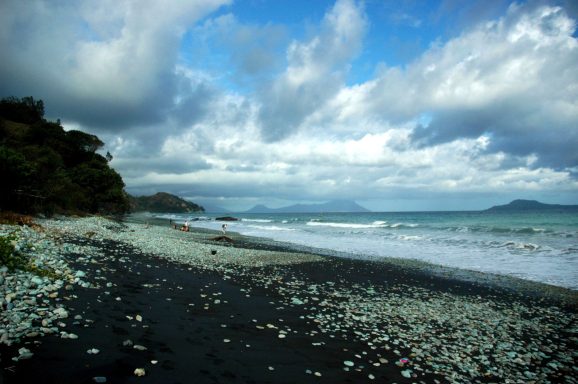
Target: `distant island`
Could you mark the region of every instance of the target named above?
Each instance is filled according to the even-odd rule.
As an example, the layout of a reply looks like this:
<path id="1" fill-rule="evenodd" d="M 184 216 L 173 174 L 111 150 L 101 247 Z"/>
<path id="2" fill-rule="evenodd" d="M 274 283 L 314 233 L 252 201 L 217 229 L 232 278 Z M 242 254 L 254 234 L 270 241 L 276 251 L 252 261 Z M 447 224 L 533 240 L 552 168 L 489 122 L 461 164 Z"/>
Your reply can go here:
<path id="1" fill-rule="evenodd" d="M 159 192 L 151 196 L 143 196 L 135 197 L 129 195 L 130 211 L 135 212 L 146 211 L 151 212 L 174 213 L 182 213 L 205 212 L 204 208 L 201 206 L 171 194 L 163 192 Z"/>
<path id="2" fill-rule="evenodd" d="M 574 210 L 578 211 L 578 205 L 571 205 L 549 204 L 542 203 L 535 200 L 529 200 L 517 199 L 507 204 L 503 205 L 494 206 L 486 210 L 486 212 L 502 212 L 525 211 L 552 211 L 559 210 L 561 211 Z"/>
<path id="3" fill-rule="evenodd" d="M 370 212 L 369 210 L 361 206 L 354 201 L 346 200 L 334 200 L 329 202 L 320 204 L 299 204 L 278 208 L 270 208 L 264 205 L 258 205 L 244 212 L 245 213 L 325 213 L 330 212 L 347 213 L 358 212 Z"/>

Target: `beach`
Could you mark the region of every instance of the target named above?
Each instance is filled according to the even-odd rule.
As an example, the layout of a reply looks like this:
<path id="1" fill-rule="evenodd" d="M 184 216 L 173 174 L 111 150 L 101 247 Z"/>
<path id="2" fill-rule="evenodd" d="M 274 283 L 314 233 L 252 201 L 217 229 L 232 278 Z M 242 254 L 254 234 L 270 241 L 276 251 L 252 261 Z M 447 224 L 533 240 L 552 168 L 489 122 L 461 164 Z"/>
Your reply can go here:
<path id="1" fill-rule="evenodd" d="M 229 233 L 232 243 L 212 240 L 219 232 L 192 228 L 190 233 L 174 230 L 164 221 L 145 223 L 137 220 L 119 221 L 92 217 L 38 220 L 41 229 L 17 228 L 22 244 L 21 251 L 35 257 L 52 254 L 46 265 L 58 265 L 63 274 L 39 282 L 33 275 L 2 271 L 2 334 L 0 340 L 1 376 L 5 383 L 121 383 L 130 382 L 167 383 L 347 383 L 370 382 L 407 383 L 476 382 L 577 383 L 577 291 L 503 277 L 471 274 L 410 262 L 354 260 L 293 248 L 283 244 Z"/>

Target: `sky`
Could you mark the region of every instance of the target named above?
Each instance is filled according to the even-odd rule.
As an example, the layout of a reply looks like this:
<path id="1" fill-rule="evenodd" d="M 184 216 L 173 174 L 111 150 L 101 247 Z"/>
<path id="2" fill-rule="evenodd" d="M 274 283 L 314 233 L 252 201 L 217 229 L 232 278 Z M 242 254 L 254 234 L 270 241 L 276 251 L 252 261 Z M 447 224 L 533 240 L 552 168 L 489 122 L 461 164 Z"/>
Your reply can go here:
<path id="1" fill-rule="evenodd" d="M 182 0 L 178 1 L 130 0 L 0 0 L 0 97 L 29 96 L 45 101 L 47 119 L 59 119 L 64 127 L 97 134 L 113 157 L 110 165 L 122 175 L 129 193 L 141 196 L 166 191 L 201 204 L 239 211 L 261 203 L 273 208 L 298 203 L 318 203 L 347 198 L 375 211 L 476 210 L 522 198 L 562 204 L 578 204 L 578 3 L 574 1 L 430 0 L 314 0 Z"/>

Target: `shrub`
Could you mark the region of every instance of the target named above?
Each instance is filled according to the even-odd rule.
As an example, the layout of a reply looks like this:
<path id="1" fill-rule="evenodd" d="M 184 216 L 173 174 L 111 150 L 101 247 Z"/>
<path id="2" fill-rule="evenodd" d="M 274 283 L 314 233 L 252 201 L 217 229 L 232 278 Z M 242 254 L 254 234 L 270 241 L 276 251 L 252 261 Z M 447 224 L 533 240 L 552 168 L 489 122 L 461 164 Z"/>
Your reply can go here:
<path id="1" fill-rule="evenodd" d="M 19 253 L 15 251 L 15 244 L 16 238 L 15 234 L 10 234 L 6 236 L 0 236 L 0 265 L 5 266 L 10 270 L 18 269 L 22 269 L 26 268 L 27 264 L 27 260 L 24 256 Z"/>

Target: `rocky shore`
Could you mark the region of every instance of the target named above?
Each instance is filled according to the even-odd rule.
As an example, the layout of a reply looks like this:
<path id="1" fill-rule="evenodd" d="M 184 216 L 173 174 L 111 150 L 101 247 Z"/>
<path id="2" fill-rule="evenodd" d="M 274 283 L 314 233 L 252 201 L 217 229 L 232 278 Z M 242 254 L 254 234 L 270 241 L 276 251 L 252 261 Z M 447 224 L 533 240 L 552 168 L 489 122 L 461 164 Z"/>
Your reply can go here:
<path id="1" fill-rule="evenodd" d="M 207 231 L 180 232 L 164 226 L 115 221 L 94 217 L 81 219 L 39 220 L 40 228 L 0 226 L 0 235 L 14 234 L 17 251 L 34 261 L 35 268 L 53 271 L 47 274 L 0 269 L 0 376 L 6 382 L 22 383 L 35 378 L 37 383 L 96 382 L 225 382 L 254 383 L 336 382 L 459 383 L 470 382 L 577 383 L 578 331 L 575 291 L 553 298 L 548 287 L 536 284 L 522 292 L 490 284 L 439 277 L 422 269 L 391 263 L 353 260 L 305 253 L 233 234 L 234 245 L 214 242 Z"/>

